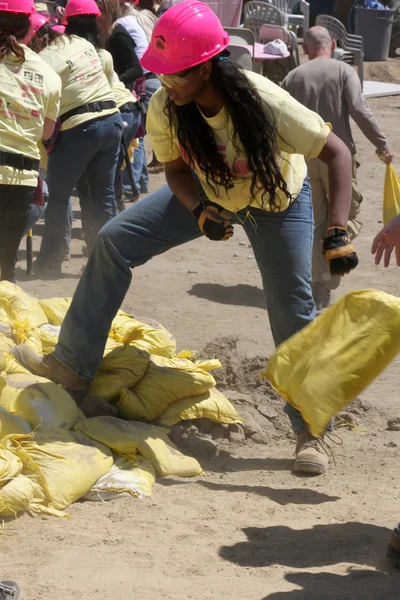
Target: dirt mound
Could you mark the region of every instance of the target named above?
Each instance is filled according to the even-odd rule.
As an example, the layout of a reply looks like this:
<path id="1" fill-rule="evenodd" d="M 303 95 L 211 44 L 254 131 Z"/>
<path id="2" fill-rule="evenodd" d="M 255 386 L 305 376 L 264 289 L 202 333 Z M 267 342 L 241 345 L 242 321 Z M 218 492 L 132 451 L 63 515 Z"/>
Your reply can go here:
<path id="1" fill-rule="evenodd" d="M 364 62 L 364 80 L 370 80 L 391 83 L 400 83 L 400 57 L 396 58 L 391 58 L 383 62 Z"/>

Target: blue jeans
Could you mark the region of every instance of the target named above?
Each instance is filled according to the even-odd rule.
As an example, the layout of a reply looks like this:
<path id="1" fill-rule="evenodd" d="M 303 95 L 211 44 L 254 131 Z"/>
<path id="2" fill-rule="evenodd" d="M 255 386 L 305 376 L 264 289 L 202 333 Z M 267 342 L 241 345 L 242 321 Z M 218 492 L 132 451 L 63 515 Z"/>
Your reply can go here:
<path id="1" fill-rule="evenodd" d="M 68 225 L 68 211 L 69 199 L 83 172 L 86 171 L 91 191 L 90 219 L 92 228 L 96 234 L 106 222 L 115 216 L 116 210 L 114 191 L 114 180 L 122 133 L 122 120 L 119 112 L 109 116 L 94 119 L 76 127 L 59 133 L 54 150 L 49 156 L 47 178 L 49 198 L 45 213 L 45 227 L 38 262 L 53 267 L 60 267 L 63 260 L 65 235 Z"/>
<path id="2" fill-rule="evenodd" d="M 172 248 L 201 237 L 196 221 L 191 214 L 172 193 L 167 185 L 121 213 L 101 230 L 63 323 L 55 353 L 56 358 L 75 374 L 87 380 L 92 379 L 100 363 L 111 324 L 129 288 L 132 278 L 131 269 Z M 253 219 L 246 219 L 246 210 L 238 213 L 255 254 L 256 261 L 261 272 L 273 337 L 276 346 L 308 324 L 315 317 L 315 308 L 311 288 L 311 265 L 313 238 L 313 217 L 310 186 L 306 179 L 301 194 L 291 207 L 280 213 L 267 212 L 256 208 L 248 209 Z M 299 412 L 289 406 L 286 411 L 297 434 L 303 430 L 304 424 Z M 210 242 L 217 252 L 219 242 Z"/>
<path id="3" fill-rule="evenodd" d="M 123 122 L 128 126 L 124 126 L 123 135 L 127 149 L 135 137 L 141 122 L 141 114 L 137 108 L 134 112 L 122 112 L 121 115 Z M 122 185 L 121 168 L 125 163 L 123 151 L 121 147 L 117 165 L 115 182 L 116 198 L 122 198 Z M 132 171 L 133 179 L 136 183 L 135 177 Z M 132 165 L 129 166 L 132 170 Z M 128 182 L 130 183 L 128 176 Z"/>
<path id="4" fill-rule="evenodd" d="M 149 186 L 149 179 L 147 166 L 147 162 L 144 145 L 144 138 L 139 138 L 139 147 L 135 149 L 133 163 L 133 169 L 134 179 L 137 189 L 142 193 L 147 193 Z M 154 93 L 161 87 L 161 81 L 157 78 L 151 78 L 146 80 L 146 94 L 144 102 L 146 109 L 148 109 L 149 103 Z M 142 124 L 145 129 L 146 127 L 146 114 L 142 114 Z M 124 179 L 125 189 L 128 182 Z"/>

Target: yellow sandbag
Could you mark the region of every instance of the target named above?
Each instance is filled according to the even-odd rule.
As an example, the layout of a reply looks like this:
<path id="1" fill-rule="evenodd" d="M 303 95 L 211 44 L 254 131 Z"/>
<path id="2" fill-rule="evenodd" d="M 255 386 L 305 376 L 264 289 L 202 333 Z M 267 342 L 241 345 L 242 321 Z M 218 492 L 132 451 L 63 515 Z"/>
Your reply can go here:
<path id="1" fill-rule="evenodd" d="M 132 388 L 122 392 L 118 406 L 122 418 L 151 421 L 159 417 L 171 403 L 186 397 L 198 396 L 215 386 L 215 381 L 211 374 L 202 368 L 201 364 L 195 364 L 189 360 L 177 358 L 173 359 L 152 355 L 146 374 L 137 385 Z"/>
<path id="2" fill-rule="evenodd" d="M 4 437 L 13 434 L 26 434 L 31 432 L 31 428 L 27 421 L 22 418 L 12 414 L 0 406 L 0 440 Z M 0 381 L 0 395 L 1 393 L 1 387 L 6 385 L 4 377 Z"/>
<path id="3" fill-rule="evenodd" d="M 303 418 L 309 425 L 312 435 L 317 436 L 322 434 L 331 418 L 347 405 L 373 381 L 400 351 L 400 298 L 375 290 L 365 290 L 348 294 L 329 308 L 320 316 L 298 333 L 279 346 L 277 350 L 271 358 L 263 374 L 281 395 L 285 399 L 301 412 Z"/>
<path id="4" fill-rule="evenodd" d="M 76 404 L 66 390 L 46 379 L 32 374 L 15 374 L 5 376 L 6 385 L 0 392 L 0 406 L 9 412 L 26 420 L 33 429 L 39 426 L 46 428 L 52 428 L 57 427 L 70 430 L 74 425 L 78 416 Z M 0 380 L 5 379 L 0 376 Z"/>
<path id="5" fill-rule="evenodd" d="M 16 345 L 15 344 L 12 339 L 0 333 L 0 371 L 4 371 L 6 366 L 7 358 L 10 352 L 12 347 Z"/>
<path id="6" fill-rule="evenodd" d="M 163 425 L 172 426 L 182 420 L 189 420 L 202 418 L 206 418 L 214 422 L 225 424 L 242 423 L 242 421 L 236 410 L 226 397 L 214 387 L 212 389 L 200 396 L 185 398 L 172 403 L 168 407 L 159 418 L 158 422 Z"/>
<path id="7" fill-rule="evenodd" d="M 48 324 L 43 324 L 38 330 L 39 335 L 42 347 L 42 351 L 45 355 L 49 354 L 53 352 L 57 343 L 61 327 L 56 325 Z"/>
<path id="8" fill-rule="evenodd" d="M 124 421 L 114 417 L 105 416 L 87 419 L 76 424 L 75 429 L 106 445 L 116 454 L 124 456 L 138 453 L 148 459 L 154 467 L 157 477 L 172 476 L 190 477 L 202 474 L 202 469 L 199 463 L 193 458 L 183 455 L 168 437 L 162 428 L 144 423 Z"/>
<path id="9" fill-rule="evenodd" d="M 19 458 L 9 451 L 5 449 L 0 447 L 0 487 L 21 473 L 23 468 L 23 464 Z"/>
<path id="10" fill-rule="evenodd" d="M 9 317 L 6 311 L 0 306 L 0 334 L 5 336 L 9 338 L 12 338 L 12 330 L 10 322 Z"/>
<path id="11" fill-rule="evenodd" d="M 40 430 L 33 436 L 17 436 L 7 439 L 7 447 L 20 458 L 24 466 L 24 474 L 29 475 L 41 488 L 45 497 L 43 501 L 43 512 L 49 512 L 46 507 L 60 511 L 64 509 L 87 493 L 99 478 L 106 474 L 112 466 L 113 460 L 111 453 L 107 447 L 78 432 L 71 432 L 60 429 Z"/>
<path id="12" fill-rule="evenodd" d="M 400 214 L 400 179 L 392 163 L 386 166 L 384 186 L 383 213 L 383 223 L 385 227 L 394 217 Z"/>
<path id="13" fill-rule="evenodd" d="M 172 334 L 160 324 L 150 321 L 140 322 L 131 315 L 120 311 L 112 323 L 110 334 L 112 338 L 125 345 L 131 345 L 139 349 L 144 350 L 152 354 L 168 357 L 174 356 L 176 351 L 176 341 Z"/>
<path id="14" fill-rule="evenodd" d="M 60 326 L 64 319 L 66 312 L 67 312 L 71 302 L 71 298 L 53 298 L 51 299 L 39 300 L 39 303 L 47 318 L 48 323 L 55 326 Z"/>
<path id="15" fill-rule="evenodd" d="M 119 395 L 121 389 L 133 386 L 144 376 L 149 363 L 150 357 L 148 353 L 129 346 L 119 346 L 104 356 L 96 374 L 89 388 L 89 395 L 96 396 L 109 400 Z"/>
<path id="16" fill-rule="evenodd" d="M 3 308 L 13 321 L 16 318 L 21 324 L 26 320 L 29 324 L 29 330 L 34 329 L 48 322 L 47 318 L 37 299 L 29 295 L 16 285 L 3 280 L 0 284 L 0 307 Z M 24 343 L 26 339 L 15 339 L 16 333 L 14 329 L 14 338 L 17 343 Z M 10 312 L 10 306 L 15 312 Z M 21 334 L 22 336 L 22 327 Z"/>
<path id="17" fill-rule="evenodd" d="M 26 510 L 33 512 L 37 512 L 37 507 L 43 502 L 44 495 L 39 485 L 29 477 L 21 474 L 12 479 L 0 489 L 0 517 L 16 517 L 19 512 Z"/>
<path id="18" fill-rule="evenodd" d="M 98 480 L 89 492 L 84 496 L 83 500 L 109 500 L 117 497 L 129 495 L 140 498 L 150 497 L 152 494 L 152 489 L 155 482 L 155 472 L 151 463 L 144 457 L 138 455 L 131 458 L 121 457 L 116 457 L 113 465 L 109 472 Z"/>

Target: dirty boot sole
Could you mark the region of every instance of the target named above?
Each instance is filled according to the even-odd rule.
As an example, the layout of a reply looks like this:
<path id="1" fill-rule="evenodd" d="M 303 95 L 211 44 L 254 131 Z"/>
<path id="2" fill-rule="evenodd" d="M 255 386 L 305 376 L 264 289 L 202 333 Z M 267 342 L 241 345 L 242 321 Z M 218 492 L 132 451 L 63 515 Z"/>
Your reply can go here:
<path id="1" fill-rule="evenodd" d="M 21 587 L 16 583 L 12 581 L 0 581 L 0 600 L 22 600 L 22 596 Z"/>
<path id="2" fill-rule="evenodd" d="M 293 468 L 293 472 L 294 472 L 312 475 L 320 475 L 326 473 L 327 469 L 324 465 L 320 463 L 302 459 L 298 460 L 296 458 Z"/>

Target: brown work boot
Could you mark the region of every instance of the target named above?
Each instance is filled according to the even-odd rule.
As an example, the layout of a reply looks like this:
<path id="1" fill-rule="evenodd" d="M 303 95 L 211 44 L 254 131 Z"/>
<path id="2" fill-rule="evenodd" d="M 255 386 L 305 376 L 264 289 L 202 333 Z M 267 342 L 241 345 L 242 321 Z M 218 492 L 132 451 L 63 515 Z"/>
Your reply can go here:
<path id="1" fill-rule="evenodd" d="M 89 386 L 89 382 L 76 375 L 55 358 L 52 354 L 46 355 L 42 355 L 36 354 L 28 345 L 22 344 L 12 348 L 11 352 L 18 362 L 35 374 L 48 379 L 54 382 L 62 385 L 73 392 L 86 392 Z"/>
<path id="2" fill-rule="evenodd" d="M 299 472 L 311 475 L 317 475 L 326 473 L 328 466 L 328 456 L 326 452 L 325 445 L 322 438 L 315 438 L 306 432 L 299 435 L 297 439 L 296 456 L 293 468 L 293 472 Z"/>

